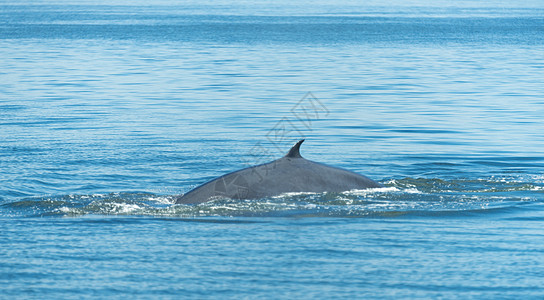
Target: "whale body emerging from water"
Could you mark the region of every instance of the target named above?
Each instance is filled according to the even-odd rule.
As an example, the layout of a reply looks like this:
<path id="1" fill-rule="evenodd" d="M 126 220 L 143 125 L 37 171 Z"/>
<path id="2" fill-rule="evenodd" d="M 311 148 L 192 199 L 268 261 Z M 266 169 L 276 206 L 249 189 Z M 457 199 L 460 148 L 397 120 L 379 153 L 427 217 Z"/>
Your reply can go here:
<path id="1" fill-rule="evenodd" d="M 257 199 L 275 196 L 292 192 L 311 192 L 315 193 L 332 192 L 342 192 L 357 189 L 378 188 L 384 186 L 367 177 L 344 169 L 334 167 L 304 159 L 300 154 L 300 147 L 304 140 L 299 140 L 284 157 L 271 162 L 247 168 L 224 175 L 208 182 L 176 198 L 176 204 L 197 204 L 219 198 L 242 199 Z"/>

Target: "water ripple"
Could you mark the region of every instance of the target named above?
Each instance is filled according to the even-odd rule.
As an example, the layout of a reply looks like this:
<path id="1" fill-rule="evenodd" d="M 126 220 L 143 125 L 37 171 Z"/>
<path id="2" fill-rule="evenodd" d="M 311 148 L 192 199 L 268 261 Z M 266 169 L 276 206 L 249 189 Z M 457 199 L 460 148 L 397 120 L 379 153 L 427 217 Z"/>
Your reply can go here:
<path id="1" fill-rule="evenodd" d="M 270 198 L 255 200 L 220 199 L 196 205 L 174 205 L 175 197 L 143 193 L 124 193 L 56 196 L 41 198 L 31 198 L 3 204 L 2 215 L 74 217 L 91 215 L 116 216 L 143 216 L 191 218 L 200 217 L 373 217 L 392 217 L 417 213 L 430 215 L 465 212 L 475 213 L 514 207 L 519 207 L 525 203 L 544 201 L 544 184 L 505 178 L 492 178 L 473 180 L 463 179 L 451 180 L 414 178 L 394 179 L 384 182 L 386 188 L 353 191 L 341 193 L 292 193 Z"/>

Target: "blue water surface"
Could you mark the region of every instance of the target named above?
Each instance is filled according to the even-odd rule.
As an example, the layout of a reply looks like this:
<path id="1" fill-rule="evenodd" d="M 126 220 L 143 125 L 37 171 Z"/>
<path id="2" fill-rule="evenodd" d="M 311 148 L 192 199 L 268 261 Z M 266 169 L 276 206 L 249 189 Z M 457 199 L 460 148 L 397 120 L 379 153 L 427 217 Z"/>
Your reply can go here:
<path id="1" fill-rule="evenodd" d="M 194 2 L 96 1 L 92 4 L 72 0 L 52 4 L 44 1 L 0 2 L 0 299 L 144 298 L 272 298 L 395 298 L 543 298 L 544 261 L 544 89 L 544 6 L 540 1 L 517 3 L 466 1 L 454 5 L 449 2 L 394 1 L 388 6 L 372 1 L 360 6 L 349 1 L 271 2 L 220 1 L 211 5 Z M 305 138 L 301 153 L 309 159 L 358 172 L 382 183 L 385 188 L 320 194 L 289 194 L 271 198 L 246 200 L 220 199 L 197 205 L 175 205 L 175 197 L 222 174 L 283 156 L 296 141 Z"/>

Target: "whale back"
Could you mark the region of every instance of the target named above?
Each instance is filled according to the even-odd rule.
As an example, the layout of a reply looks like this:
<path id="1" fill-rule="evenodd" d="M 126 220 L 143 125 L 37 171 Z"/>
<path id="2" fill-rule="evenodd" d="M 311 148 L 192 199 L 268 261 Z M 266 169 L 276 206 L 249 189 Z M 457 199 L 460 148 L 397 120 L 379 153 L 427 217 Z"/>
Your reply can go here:
<path id="1" fill-rule="evenodd" d="M 246 199 L 256 199 L 270 197 L 292 192 L 311 192 L 315 193 L 332 192 L 342 192 L 355 189 L 377 188 L 383 186 L 365 176 L 343 169 L 307 160 L 300 155 L 300 146 L 304 140 L 299 140 L 284 157 L 268 163 L 244 169 L 224 175 L 208 182 L 179 197 L 176 202 L 185 204 L 202 203 L 217 198 Z"/>

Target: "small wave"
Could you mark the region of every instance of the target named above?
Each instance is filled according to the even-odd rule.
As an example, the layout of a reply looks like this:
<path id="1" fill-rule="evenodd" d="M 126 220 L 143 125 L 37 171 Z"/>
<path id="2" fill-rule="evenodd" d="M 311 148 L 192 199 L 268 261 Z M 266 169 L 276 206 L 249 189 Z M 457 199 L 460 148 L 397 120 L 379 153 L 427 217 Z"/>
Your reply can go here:
<path id="1" fill-rule="evenodd" d="M 414 178 L 392 179 L 383 183 L 387 186 L 393 186 L 404 189 L 413 188 L 425 193 L 463 192 L 468 193 L 508 192 L 521 191 L 534 191 L 544 188 L 544 182 L 539 182 L 530 178 L 512 176 L 510 177 L 506 176 L 500 177 L 496 176 L 492 176 L 488 178 L 474 179 L 454 179 L 450 180 L 438 179 Z"/>
<path id="2" fill-rule="evenodd" d="M 394 216 L 417 213 L 423 214 L 441 212 L 478 212 L 518 206 L 524 203 L 544 200 L 544 186 L 541 182 L 529 181 L 514 177 L 492 177 L 483 179 L 437 179 L 415 178 L 392 179 L 382 182 L 386 187 L 380 188 L 348 191 L 341 193 L 288 193 L 275 197 L 253 200 L 217 199 L 197 205 L 174 204 L 176 197 L 146 193 L 120 193 L 81 195 L 69 195 L 33 198 L 27 198 L 0 206 L 0 213 L 4 216 L 47 216 L 76 217 L 90 215 L 175 217 L 189 218 L 200 217 L 310 217 L 341 217 Z"/>

